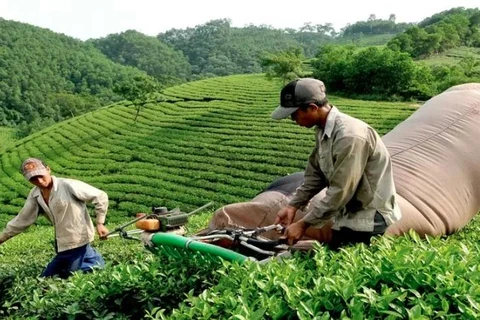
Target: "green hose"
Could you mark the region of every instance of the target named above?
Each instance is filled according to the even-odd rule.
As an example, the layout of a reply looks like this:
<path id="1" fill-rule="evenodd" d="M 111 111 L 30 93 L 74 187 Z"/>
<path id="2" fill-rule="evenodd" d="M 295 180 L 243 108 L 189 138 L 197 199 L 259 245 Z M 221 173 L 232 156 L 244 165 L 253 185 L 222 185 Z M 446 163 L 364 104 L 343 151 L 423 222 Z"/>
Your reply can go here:
<path id="1" fill-rule="evenodd" d="M 159 232 L 154 234 L 151 238 L 152 243 L 158 246 L 170 246 L 180 248 L 187 249 L 198 252 L 209 254 L 220 257 L 226 260 L 231 261 L 236 261 L 241 263 L 248 259 L 248 257 L 233 251 L 217 246 L 211 244 L 205 243 L 187 238 L 182 236 L 170 233 L 163 233 Z"/>

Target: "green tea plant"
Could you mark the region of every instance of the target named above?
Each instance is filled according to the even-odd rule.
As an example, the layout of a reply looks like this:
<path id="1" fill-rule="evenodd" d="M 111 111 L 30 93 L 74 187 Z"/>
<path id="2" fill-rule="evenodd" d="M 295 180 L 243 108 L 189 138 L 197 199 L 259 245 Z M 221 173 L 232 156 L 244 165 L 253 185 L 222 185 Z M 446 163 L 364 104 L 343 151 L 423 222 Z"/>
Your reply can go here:
<path id="1" fill-rule="evenodd" d="M 207 259 L 198 255 L 193 255 L 184 261 L 165 256 L 157 256 L 144 249 L 138 242 L 126 241 L 110 241 L 95 242 L 95 246 L 101 251 L 108 262 L 106 268 L 87 274 L 77 273 L 67 280 L 38 278 L 41 271 L 53 254 L 50 241 L 38 241 L 35 237 L 49 238 L 53 236 L 50 227 L 38 227 L 0 247 L 0 317 L 4 318 L 73 319 L 123 319 L 140 318 L 149 310 L 156 306 L 160 306 L 165 310 L 170 310 L 178 305 L 188 293 L 197 294 L 216 283 L 221 275 L 214 271 L 222 266 L 221 260 Z M 21 247 L 29 249 L 22 252 L 17 252 Z M 24 261 L 32 261 L 27 266 Z"/>
<path id="2" fill-rule="evenodd" d="M 6 149 L 10 144 L 12 142 L 17 139 L 16 138 L 16 131 L 14 128 L 6 127 L 0 127 L 0 151 L 2 151 Z"/>
<path id="3" fill-rule="evenodd" d="M 225 272 L 218 285 L 205 291 L 199 295 L 191 295 L 167 317 L 164 310 L 155 309 L 147 316 L 152 319 L 232 318 L 239 319 L 446 319 L 476 319 L 480 314 L 480 271 L 478 254 L 479 246 L 475 241 L 459 241 L 454 237 L 446 239 L 436 238 L 420 239 L 412 232 L 409 236 L 394 238 L 378 238 L 371 247 L 360 245 L 345 248 L 336 253 L 319 245 L 312 256 L 298 256 L 282 263 L 273 262 L 268 265 L 250 264 L 234 267 Z"/>

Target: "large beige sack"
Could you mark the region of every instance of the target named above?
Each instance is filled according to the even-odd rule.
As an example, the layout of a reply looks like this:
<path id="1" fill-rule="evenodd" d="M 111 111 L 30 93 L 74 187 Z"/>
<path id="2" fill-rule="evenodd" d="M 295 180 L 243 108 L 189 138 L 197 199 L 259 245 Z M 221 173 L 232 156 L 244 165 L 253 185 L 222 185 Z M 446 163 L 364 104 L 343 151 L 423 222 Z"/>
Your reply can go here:
<path id="1" fill-rule="evenodd" d="M 392 155 L 395 182 L 403 216 L 400 221 L 388 229 L 388 233 L 397 235 L 412 229 L 422 235 L 437 235 L 450 234 L 464 227 L 480 209 L 480 83 L 472 83 L 453 87 L 426 102 L 422 107 L 382 138 Z"/>
<path id="2" fill-rule="evenodd" d="M 246 228 L 252 228 L 274 224 L 277 212 L 283 207 L 287 205 L 291 197 L 276 191 L 266 191 L 258 195 L 249 202 L 236 203 L 227 205 L 217 210 L 210 221 L 207 229 L 201 231 L 201 233 L 212 230 L 238 226 Z M 321 229 L 315 228 L 309 228 L 306 233 L 305 240 L 315 239 L 324 242 L 329 242 L 331 238 L 331 228 L 332 222 Z M 271 231 L 261 235 L 271 239 L 277 239 L 281 234 Z M 305 212 L 299 210 L 296 215 L 294 221 L 301 219 L 308 211 L 308 206 Z M 312 199 L 311 206 L 325 195 L 325 191 L 323 191 Z"/>
<path id="3" fill-rule="evenodd" d="M 451 234 L 465 226 L 480 209 L 480 133 L 480 83 L 473 83 L 453 87 L 426 102 L 422 107 L 382 138 L 390 152 L 392 157 L 395 183 L 398 195 L 398 202 L 402 211 L 402 219 L 388 228 L 387 234 L 400 235 L 412 229 L 422 236 Z M 222 228 L 227 225 L 238 225 L 246 227 L 255 227 L 272 224 L 279 209 L 288 203 L 290 196 L 274 191 L 266 191 L 248 202 L 238 203 L 227 205 L 216 211 L 209 224 L 208 229 Z M 323 242 L 329 242 L 331 235 L 331 223 L 320 230 L 308 230 L 307 235 Z M 323 192 L 313 198 L 310 207 L 324 196 Z M 296 219 L 303 217 L 305 212 L 298 212 Z"/>

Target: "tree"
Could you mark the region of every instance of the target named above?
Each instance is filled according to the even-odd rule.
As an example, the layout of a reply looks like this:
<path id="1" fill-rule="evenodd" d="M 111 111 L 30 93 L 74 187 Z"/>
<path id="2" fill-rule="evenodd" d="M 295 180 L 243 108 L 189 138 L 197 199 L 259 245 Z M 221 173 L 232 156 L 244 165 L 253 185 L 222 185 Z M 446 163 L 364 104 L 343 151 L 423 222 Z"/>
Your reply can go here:
<path id="1" fill-rule="evenodd" d="M 100 105 L 93 96 L 64 93 L 51 94 L 53 95 L 48 96 L 48 103 L 52 106 L 58 106 L 58 112 L 62 118 L 54 120 L 59 120 L 77 116 L 90 110 L 100 107 Z"/>
<path id="2" fill-rule="evenodd" d="M 391 98 L 397 96 L 408 98 L 424 98 L 429 97 L 434 93 L 431 87 L 433 79 L 428 69 L 418 67 L 408 54 L 386 48 L 371 47 L 359 50 L 352 47 L 326 46 L 319 51 L 314 64 L 314 77 L 322 80 L 330 91 L 343 93 L 349 95 L 366 95 L 372 98 Z"/>
<path id="3" fill-rule="evenodd" d="M 478 26 L 480 22 L 480 9 L 453 8 L 453 9 L 436 14 L 431 17 L 426 19 L 415 26 L 409 28 L 403 33 L 398 35 L 387 44 L 388 47 L 401 50 L 410 54 L 415 58 L 427 56 L 460 46 L 478 46 L 480 36 Z"/>
<path id="4" fill-rule="evenodd" d="M 301 32 L 315 32 L 316 30 L 316 26 L 313 26 L 311 22 L 307 22 L 298 30 Z"/>
<path id="5" fill-rule="evenodd" d="M 396 21 L 396 15 L 392 13 L 392 15 L 391 13 L 388 20 L 394 22 Z"/>
<path id="6" fill-rule="evenodd" d="M 306 23 L 301 32 L 294 29 L 276 29 L 267 25 L 248 25 L 242 28 L 232 27 L 229 20 L 222 20 L 212 20 L 205 24 L 183 30 L 174 29 L 158 35 L 158 39 L 168 44 L 178 51 L 182 51 L 191 65 L 192 75 L 191 79 L 199 79 L 205 76 L 247 73 L 259 73 L 263 71 L 259 61 L 267 52 L 276 54 L 290 47 L 300 47 L 306 56 L 313 57 L 320 44 L 333 40 L 335 32 L 331 24 L 315 25 L 311 23 Z"/>
<path id="7" fill-rule="evenodd" d="M 155 37 L 147 36 L 134 30 L 129 30 L 119 34 L 112 34 L 104 38 L 94 40 L 90 40 L 99 50 L 112 60 L 118 63 L 125 65 L 132 66 L 144 71 L 155 78 L 161 83 L 165 85 L 174 85 L 184 82 L 189 78 L 191 73 L 190 66 L 185 56 L 180 51 L 176 51 Z"/>
<path id="8" fill-rule="evenodd" d="M 4 125 L 14 126 L 24 122 L 27 127 L 30 123 L 37 128 L 51 120 L 56 122 L 98 107 L 118 101 L 118 97 L 113 91 L 114 84 L 122 84 L 144 73 L 140 70 L 114 63 L 93 46 L 79 40 L 41 28 L 17 22 L 0 19 L 0 122 Z"/>
<path id="9" fill-rule="evenodd" d="M 192 67 L 192 73 L 197 74 L 202 73 L 207 67 L 208 60 L 210 56 L 213 56 L 223 51 L 226 46 L 231 35 L 231 31 L 230 20 L 226 19 L 219 19 L 215 20 L 212 20 L 202 25 L 196 26 L 188 36 L 188 41 L 180 43 L 186 46 L 183 48 L 175 47 L 176 49 L 181 50 L 187 57 Z M 163 39 L 163 35 L 159 35 L 158 39 Z M 171 41 L 172 39 L 167 40 Z"/>
<path id="10" fill-rule="evenodd" d="M 334 30 L 332 23 L 327 23 L 325 24 L 318 24 L 315 26 L 316 30 L 316 32 L 322 34 L 334 37 L 336 36 L 335 28 Z"/>
<path id="11" fill-rule="evenodd" d="M 343 46 L 325 45 L 327 46 L 322 46 L 318 52 L 312 65 L 314 77 L 323 81 L 328 89 L 334 91 L 344 91 L 345 89 L 344 79 L 348 75 L 352 57 L 355 51 L 355 46 Z"/>
<path id="12" fill-rule="evenodd" d="M 265 56 L 261 59 L 261 64 L 266 72 L 268 77 L 278 77 L 282 78 L 284 84 L 293 78 L 302 77 L 303 75 L 302 65 L 305 58 L 300 48 L 290 48 L 285 51 L 281 52 L 277 54 L 269 54 Z"/>
<path id="13" fill-rule="evenodd" d="M 144 76 L 142 77 L 135 77 L 132 82 L 126 83 L 122 85 L 115 87 L 115 92 L 123 96 L 127 100 L 131 101 L 133 105 L 137 107 L 136 115 L 134 121 L 136 122 L 142 106 L 148 102 L 154 99 L 158 100 L 159 95 L 163 101 L 164 98 L 159 94 L 160 87 L 159 83 L 152 77 L 148 76 Z"/>
<path id="14" fill-rule="evenodd" d="M 368 21 L 360 21 L 350 25 L 346 26 L 343 30 L 343 35 L 348 36 L 353 35 L 357 33 L 370 34 L 396 34 L 402 32 L 414 24 L 402 23 L 395 23 L 395 21 L 389 20 L 376 19 L 372 14 Z"/>

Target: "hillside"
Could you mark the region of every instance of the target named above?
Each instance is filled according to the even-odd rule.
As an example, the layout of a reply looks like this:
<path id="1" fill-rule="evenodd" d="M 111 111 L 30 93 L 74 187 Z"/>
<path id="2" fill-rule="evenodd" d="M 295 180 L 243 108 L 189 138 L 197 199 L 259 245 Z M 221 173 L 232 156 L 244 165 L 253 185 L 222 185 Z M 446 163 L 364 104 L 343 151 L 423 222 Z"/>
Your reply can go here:
<path id="1" fill-rule="evenodd" d="M 0 18 L 0 125 L 18 125 L 22 123 L 30 124 L 45 121 L 51 123 L 65 119 L 113 102 L 121 99 L 113 90 L 115 85 L 121 85 L 137 76 L 144 76 L 144 72 L 113 63 L 94 47 L 76 39 L 41 28 L 18 22 L 5 20 Z"/>
<path id="2" fill-rule="evenodd" d="M 91 43 L 111 60 L 117 63 L 138 68 L 158 80 L 161 84 L 166 85 L 180 84 L 190 78 L 191 68 L 186 58 L 182 52 L 176 51 L 154 37 L 148 36 L 133 30 L 129 30 L 119 34 L 111 34 L 104 38 L 87 41 L 87 43 Z"/>
<path id="3" fill-rule="evenodd" d="M 184 53 L 191 65 L 194 78 L 200 78 L 214 75 L 219 76 L 246 73 L 257 73 L 262 71 L 259 59 L 267 53 L 277 53 L 293 47 L 300 48 L 305 55 L 310 58 L 314 56 L 318 50 L 319 46 L 329 43 L 333 44 L 378 45 L 386 44 L 394 35 L 403 31 L 409 24 L 396 23 L 388 20 L 363 21 L 355 22 L 343 30 L 349 34 L 336 33 L 331 23 L 316 24 L 308 23 L 298 29 L 276 29 L 272 27 L 263 25 L 259 26 L 232 27 L 229 19 L 216 19 L 193 28 L 179 29 L 172 29 L 158 35 L 157 38 L 161 41 Z"/>
<path id="4" fill-rule="evenodd" d="M 439 66 L 456 65 L 464 59 L 470 57 L 477 61 L 477 72 L 480 72 L 480 55 L 480 48 L 464 47 L 460 47 L 456 48 L 450 49 L 442 53 L 431 56 L 419 61 L 424 62 L 428 65 L 435 65 Z"/>
<path id="5" fill-rule="evenodd" d="M 327 25 L 306 26 L 300 30 L 275 29 L 264 26 L 250 26 L 242 28 L 232 28 L 228 20 L 213 20 L 203 25 L 183 30 L 170 30 L 155 37 L 149 37 L 134 30 L 84 42 L 49 30 L 23 23 L 0 19 L 0 126 L 20 126 L 18 132 L 23 136 L 50 125 L 122 99 L 122 91 L 118 89 L 147 74 L 155 78 L 162 87 L 208 77 L 262 72 L 259 59 L 267 52 L 278 52 L 291 47 L 300 47 L 310 57 L 314 55 L 320 44 L 334 40 Z M 365 35 L 351 40 L 358 44 L 385 43 L 391 35 Z"/>
<path id="6" fill-rule="evenodd" d="M 480 40 L 479 22 L 480 16 L 478 9 L 455 8 L 431 16 L 412 28 L 411 24 L 395 23 L 395 14 L 391 15 L 388 20 L 376 19 L 373 15 L 366 21 L 358 21 L 345 27 L 338 34 L 332 27 L 331 23 L 316 24 L 308 23 L 297 29 L 277 29 L 264 25 L 258 26 L 232 27 L 228 19 L 213 20 L 193 28 L 169 30 L 154 37 L 146 36 L 135 30 L 109 35 L 101 39 L 92 39 L 85 42 L 41 28 L 22 23 L 0 19 L 0 126 L 19 126 L 19 134 L 24 136 L 54 123 L 120 100 L 127 97 L 120 88 L 133 82 L 135 78 L 145 79 L 147 73 L 156 79 L 162 87 L 210 77 L 264 72 L 260 60 L 267 53 L 279 53 L 291 48 L 300 49 L 308 59 L 317 55 L 320 47 L 326 44 L 337 45 L 354 45 L 358 47 L 382 46 L 388 43 L 389 48 L 403 51 L 418 59 L 429 57 L 428 62 L 444 55 L 450 60 L 449 51 L 461 52 L 464 46 L 476 49 Z M 428 89 L 414 88 L 422 99 L 457 83 L 478 80 L 478 68 L 469 68 L 472 59 L 462 64 L 462 68 L 437 68 L 432 76 L 427 74 L 415 82 Z M 355 92 L 356 96 L 369 95 L 369 92 Z M 386 100 L 392 94 L 378 96 Z"/>
<path id="7" fill-rule="evenodd" d="M 307 154 L 313 143 L 313 137 L 308 130 L 303 130 L 289 121 L 275 122 L 268 116 L 278 102 L 279 83 L 271 82 L 259 75 L 246 75 L 211 79 L 176 86 L 163 91 L 170 101 L 148 104 L 142 108 L 137 123 L 134 123 L 136 107 L 123 104 L 117 104 L 62 122 L 14 143 L 1 157 L 0 197 L 3 208 L 2 213 L 16 214 L 30 187 L 17 171 L 22 159 L 31 156 L 41 157 L 50 165 L 56 175 L 83 179 L 107 191 L 112 200 L 111 209 L 112 215 L 118 214 L 125 215 L 140 211 L 148 211 L 152 205 L 181 206 L 188 210 L 213 200 L 218 205 L 249 199 L 277 177 L 304 169 Z M 332 97 L 332 101 L 346 111 L 367 121 L 383 134 L 409 115 L 416 108 L 402 104 L 353 101 Z"/>
<path id="8" fill-rule="evenodd" d="M 461 7 L 443 11 L 425 19 L 417 25 L 410 27 L 390 40 L 387 45 L 394 50 L 400 50 L 408 53 L 415 58 L 421 58 L 444 52 L 450 49 L 456 48 L 464 46 L 471 47 L 480 47 L 480 12 L 479 8 L 466 9 Z"/>

